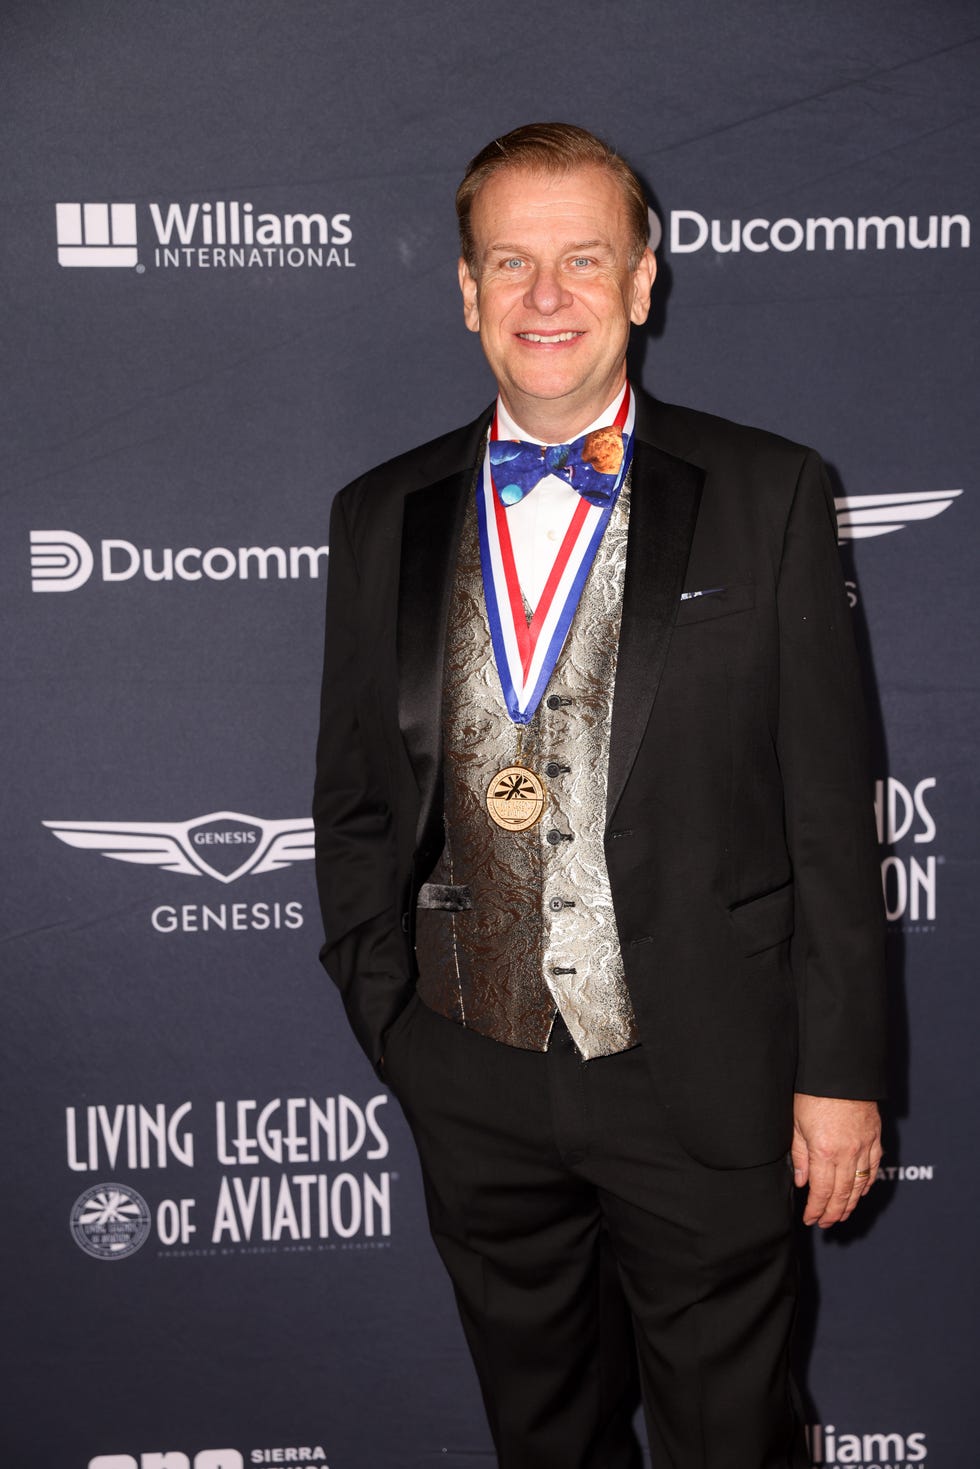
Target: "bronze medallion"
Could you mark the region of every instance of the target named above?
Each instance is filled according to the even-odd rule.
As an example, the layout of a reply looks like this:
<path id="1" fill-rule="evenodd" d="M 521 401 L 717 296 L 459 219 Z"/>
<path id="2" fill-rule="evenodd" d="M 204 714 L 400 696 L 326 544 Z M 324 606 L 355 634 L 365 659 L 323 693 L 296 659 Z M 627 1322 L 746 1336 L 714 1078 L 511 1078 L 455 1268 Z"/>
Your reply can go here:
<path id="1" fill-rule="evenodd" d="M 540 819 L 545 807 L 546 795 L 544 784 L 533 771 L 521 765 L 511 765 L 496 773 L 491 781 L 486 794 L 486 807 L 491 818 L 501 829 L 516 832 L 528 829 Z"/>

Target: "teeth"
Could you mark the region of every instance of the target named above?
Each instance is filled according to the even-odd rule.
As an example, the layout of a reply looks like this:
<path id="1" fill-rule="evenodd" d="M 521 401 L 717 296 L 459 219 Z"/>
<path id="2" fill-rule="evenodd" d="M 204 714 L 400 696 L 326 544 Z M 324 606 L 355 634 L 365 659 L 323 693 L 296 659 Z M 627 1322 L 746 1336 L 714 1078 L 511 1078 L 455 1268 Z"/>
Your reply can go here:
<path id="1" fill-rule="evenodd" d="M 533 342 L 548 343 L 561 342 L 571 340 L 579 333 L 570 331 L 566 332 L 545 335 L 529 332 L 524 332 L 519 334 L 522 338 Z"/>

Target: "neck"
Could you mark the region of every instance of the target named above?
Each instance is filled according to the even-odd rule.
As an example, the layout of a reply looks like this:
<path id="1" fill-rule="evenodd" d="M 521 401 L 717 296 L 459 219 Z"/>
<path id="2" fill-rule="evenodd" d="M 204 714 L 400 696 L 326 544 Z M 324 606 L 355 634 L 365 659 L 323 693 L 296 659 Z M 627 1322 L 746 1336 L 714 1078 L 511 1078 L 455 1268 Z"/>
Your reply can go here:
<path id="1" fill-rule="evenodd" d="M 590 397 L 588 403 L 540 399 L 518 394 L 512 395 L 503 386 L 499 387 L 501 399 L 509 415 L 523 431 L 535 438 L 551 444 L 570 442 L 582 434 L 623 391 L 626 385 L 625 365 L 620 380 L 601 393 Z"/>

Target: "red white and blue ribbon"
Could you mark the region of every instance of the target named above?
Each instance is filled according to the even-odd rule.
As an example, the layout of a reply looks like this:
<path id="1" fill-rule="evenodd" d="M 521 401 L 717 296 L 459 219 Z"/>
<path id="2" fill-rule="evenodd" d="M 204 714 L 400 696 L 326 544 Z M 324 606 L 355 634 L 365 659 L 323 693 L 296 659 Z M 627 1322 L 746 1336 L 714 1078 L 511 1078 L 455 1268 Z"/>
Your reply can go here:
<path id="1" fill-rule="evenodd" d="M 632 391 L 627 385 L 613 426 L 623 430 L 625 449 L 617 482 L 608 503 L 599 507 L 580 497 L 530 622 L 526 618 L 514 557 L 506 510 L 494 489 L 489 458 L 486 454 L 482 476 L 477 488 L 477 508 L 483 586 L 493 649 L 506 707 L 514 724 L 529 724 L 546 689 L 562 649 L 596 553 L 632 461 L 635 408 Z M 496 436 L 496 417 L 490 434 Z"/>

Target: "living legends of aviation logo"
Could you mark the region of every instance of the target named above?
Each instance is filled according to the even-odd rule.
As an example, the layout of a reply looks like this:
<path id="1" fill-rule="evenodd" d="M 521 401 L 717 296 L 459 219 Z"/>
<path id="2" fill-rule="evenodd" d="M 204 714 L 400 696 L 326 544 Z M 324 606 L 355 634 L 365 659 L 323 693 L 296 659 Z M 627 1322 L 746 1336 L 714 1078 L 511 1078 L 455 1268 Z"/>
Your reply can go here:
<path id="1" fill-rule="evenodd" d="M 390 1096 L 383 1091 L 358 1100 L 345 1093 L 214 1098 L 210 1104 L 192 1100 L 126 1102 L 112 1098 L 65 1107 L 65 1159 L 71 1174 L 88 1174 L 97 1179 L 74 1200 L 69 1221 L 72 1238 L 81 1250 L 99 1260 L 130 1257 L 151 1237 L 159 1254 L 188 1259 L 232 1255 L 387 1249 L 392 1233 L 393 1186 L 401 1175 L 390 1163 L 390 1144 L 384 1121 Z M 140 1173 L 140 1190 L 115 1178 L 121 1168 Z M 207 1176 L 195 1171 L 202 1162 Z"/>
<path id="2" fill-rule="evenodd" d="M 42 824 L 65 844 L 112 859 L 190 877 L 208 877 L 226 886 L 247 876 L 271 874 L 314 856 L 313 825 L 311 818 L 268 820 L 230 811 L 221 811 L 182 822 L 45 820 Z M 293 900 L 200 904 L 160 905 L 151 912 L 151 924 L 157 933 L 235 932 L 301 928 L 304 922 L 302 901 Z"/>
<path id="3" fill-rule="evenodd" d="M 353 235 L 350 213 L 296 212 L 257 212 L 252 202 L 219 200 L 146 205 L 145 218 L 134 202 L 60 202 L 55 205 L 58 262 L 62 267 L 133 268 L 143 273 L 148 259 L 155 268 L 248 268 L 355 267 L 351 254 Z M 140 236 L 151 248 L 140 255 Z"/>
<path id="4" fill-rule="evenodd" d="M 151 1222 L 149 1209 L 141 1194 L 129 1186 L 112 1183 L 94 1185 L 83 1192 L 73 1205 L 70 1218 L 70 1230 L 75 1241 L 86 1254 L 101 1260 L 125 1258 L 133 1254 L 144 1244 L 150 1233 Z"/>
<path id="5" fill-rule="evenodd" d="M 945 858 L 934 850 L 938 832 L 937 821 L 931 809 L 938 782 L 935 776 L 922 777 L 914 783 L 904 783 L 891 775 L 874 782 L 874 812 L 879 847 L 882 851 L 881 876 L 886 920 L 892 930 L 908 933 L 930 933 L 936 930 L 939 878 Z"/>

